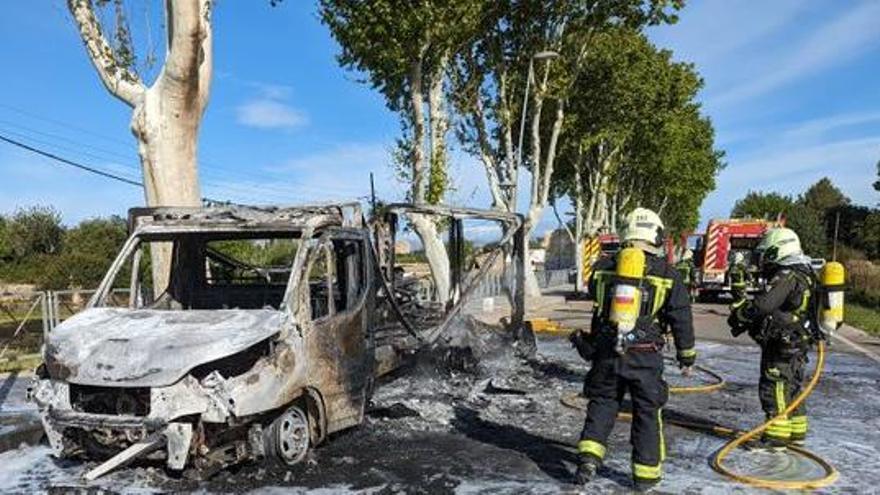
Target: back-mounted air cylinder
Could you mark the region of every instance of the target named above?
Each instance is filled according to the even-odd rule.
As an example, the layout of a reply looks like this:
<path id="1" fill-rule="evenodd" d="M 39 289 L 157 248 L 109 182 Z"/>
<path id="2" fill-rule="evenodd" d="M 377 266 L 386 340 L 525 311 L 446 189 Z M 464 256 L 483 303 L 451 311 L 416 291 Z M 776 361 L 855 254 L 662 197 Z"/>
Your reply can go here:
<path id="1" fill-rule="evenodd" d="M 609 314 L 609 320 L 616 325 L 619 334 L 625 334 L 630 332 L 634 329 L 641 310 L 641 284 L 644 276 L 646 263 L 645 253 L 641 249 L 630 247 L 620 251 L 617 258 L 616 276 Z"/>
<path id="2" fill-rule="evenodd" d="M 843 322 L 844 316 L 845 268 L 841 263 L 833 261 L 825 264 L 820 273 L 821 295 L 821 303 L 819 307 L 819 324 L 821 329 L 824 333 L 829 334 L 837 330 Z"/>

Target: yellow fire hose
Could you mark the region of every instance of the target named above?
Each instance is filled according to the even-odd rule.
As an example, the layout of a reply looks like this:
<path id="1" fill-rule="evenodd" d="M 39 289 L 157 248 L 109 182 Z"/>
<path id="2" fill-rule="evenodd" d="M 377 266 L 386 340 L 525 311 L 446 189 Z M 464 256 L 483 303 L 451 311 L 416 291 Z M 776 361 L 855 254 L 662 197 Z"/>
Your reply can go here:
<path id="1" fill-rule="evenodd" d="M 817 364 L 813 375 L 805 388 L 780 415 L 771 419 L 749 431 L 744 431 L 717 424 L 702 423 L 672 418 L 663 418 L 666 423 L 686 428 L 704 431 L 718 435 L 733 438 L 716 453 L 710 465 L 714 470 L 732 479 L 752 486 L 773 489 L 793 490 L 816 489 L 830 485 L 838 478 L 839 473 L 831 464 L 819 456 L 801 447 L 787 446 L 789 450 L 814 462 L 825 471 L 825 476 L 809 480 L 775 480 L 759 478 L 736 473 L 723 465 L 724 459 L 736 448 L 760 434 L 769 427 L 772 421 L 788 415 L 798 407 L 810 394 L 818 382 L 824 368 L 825 347 L 823 342 L 819 342 Z M 695 369 L 714 378 L 716 382 L 705 385 L 678 387 L 670 387 L 670 394 L 707 393 L 724 387 L 725 381 L 718 373 L 701 366 L 695 366 Z M 560 402 L 567 407 L 585 411 L 585 405 L 581 402 L 582 396 L 577 393 L 563 395 Z M 623 412 L 618 414 L 618 419 L 631 420 L 632 414 Z"/>
<path id="2" fill-rule="evenodd" d="M 774 480 L 752 477 L 734 472 L 723 465 L 723 461 L 732 450 L 760 434 L 768 428 L 774 420 L 785 418 L 799 406 L 810 394 L 818 383 L 824 367 L 825 353 L 825 345 L 821 340 L 818 345 L 817 356 L 817 364 L 813 375 L 805 388 L 782 413 L 755 428 L 747 432 L 737 435 L 717 452 L 711 464 L 716 471 L 735 480 L 754 486 L 775 489 L 816 489 L 830 485 L 838 478 L 839 474 L 836 469 L 823 459 L 805 449 L 791 445 L 788 449 L 812 460 L 821 466 L 826 472 L 825 476 L 810 480 L 796 481 Z"/>

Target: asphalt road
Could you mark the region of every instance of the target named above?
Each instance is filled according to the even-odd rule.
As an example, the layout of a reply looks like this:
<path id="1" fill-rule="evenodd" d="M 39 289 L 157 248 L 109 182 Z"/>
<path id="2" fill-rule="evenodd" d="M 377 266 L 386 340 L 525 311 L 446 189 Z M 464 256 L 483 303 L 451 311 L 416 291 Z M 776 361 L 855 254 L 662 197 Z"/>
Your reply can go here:
<path id="1" fill-rule="evenodd" d="M 207 482 L 191 482 L 169 476 L 159 464 L 139 464 L 107 476 L 89 487 L 106 493 L 199 491 L 205 493 L 578 493 L 626 493 L 630 492 L 628 425 L 620 422 L 610 438 L 608 462 L 599 479 L 584 491 L 571 484 L 576 458 L 574 447 L 584 414 L 561 404 L 561 396 L 579 391 L 588 365 L 581 361 L 562 336 L 539 336 L 537 356 L 528 360 L 517 358 L 501 337 L 491 336 L 477 368 L 461 370 L 431 354 L 386 380 L 378 388 L 366 424 L 337 435 L 311 453 L 305 463 L 288 470 L 272 470 L 253 463 L 223 472 Z M 880 365 L 851 349 L 830 355 L 828 370 L 810 403 L 812 435 L 808 446 L 834 463 L 842 477 L 827 493 L 872 493 L 880 482 L 875 466 L 880 454 L 880 404 L 877 398 Z M 690 418 L 701 418 L 740 428 L 756 424 L 762 417 L 756 395 L 758 349 L 746 340 L 732 341 L 724 324 L 726 316 L 723 306 L 695 306 L 700 361 L 725 376 L 728 386 L 712 394 L 671 397 L 667 413 Z M 666 429 L 670 455 L 658 493 L 751 493 L 750 489 L 724 479 L 709 468 L 708 461 L 725 440 L 669 425 Z M 0 454 L 0 493 L 62 493 L 86 487 L 78 478 L 89 466 L 78 463 L 53 461 L 45 446 L 25 447 Z M 816 467 L 788 454 L 739 454 L 730 460 L 736 468 L 782 479 L 816 475 Z M 570 327 L 587 322 L 586 303 L 548 299 L 534 314 L 546 313 Z M 671 366 L 665 374 L 671 385 L 706 383 L 708 376 L 681 377 Z"/>

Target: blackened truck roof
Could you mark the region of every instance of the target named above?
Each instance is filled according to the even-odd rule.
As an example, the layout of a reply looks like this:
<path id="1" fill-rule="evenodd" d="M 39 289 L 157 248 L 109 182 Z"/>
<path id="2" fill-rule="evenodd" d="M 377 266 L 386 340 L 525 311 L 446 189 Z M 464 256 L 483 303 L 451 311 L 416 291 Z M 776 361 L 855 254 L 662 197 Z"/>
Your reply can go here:
<path id="1" fill-rule="evenodd" d="M 359 203 L 336 203 L 332 204 L 297 206 L 293 207 L 226 205 L 203 207 L 175 207 L 133 208 L 129 210 L 129 233 L 208 232 L 297 232 L 311 229 L 315 230 L 328 227 L 363 227 L 360 207 Z"/>

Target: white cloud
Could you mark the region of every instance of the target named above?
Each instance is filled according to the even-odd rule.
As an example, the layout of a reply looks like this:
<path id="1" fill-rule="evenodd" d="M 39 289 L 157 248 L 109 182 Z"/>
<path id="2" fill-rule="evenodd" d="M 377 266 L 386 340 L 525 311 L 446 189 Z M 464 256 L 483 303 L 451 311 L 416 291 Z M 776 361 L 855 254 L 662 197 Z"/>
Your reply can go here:
<path id="1" fill-rule="evenodd" d="M 875 124 L 880 122 L 880 112 L 876 111 L 870 112 L 860 112 L 832 115 L 818 118 L 802 122 L 782 134 L 782 138 L 789 141 L 804 141 L 819 138 L 833 131 L 852 128 L 869 124 Z"/>
<path id="2" fill-rule="evenodd" d="M 843 64 L 876 47 L 880 39 L 880 29 L 877 29 L 877 20 L 880 16 L 880 2 L 864 2 L 827 23 L 799 43 L 786 53 L 768 59 L 758 66 L 754 64 L 736 64 L 738 68 L 746 67 L 756 76 L 739 83 L 734 87 L 710 100 L 711 105 L 717 107 L 728 106 L 758 97 L 798 80 Z"/>
<path id="3" fill-rule="evenodd" d="M 238 124 L 265 129 L 291 129 L 301 127 L 308 123 L 308 116 L 283 102 L 271 98 L 261 97 L 247 102 L 237 107 L 236 112 Z"/>
<path id="4" fill-rule="evenodd" d="M 798 15 L 808 7 L 808 3 L 798 0 L 777 0 L 761 5 L 761 15 L 755 15 L 755 0 L 725 0 L 689 3 L 681 13 L 681 19 L 677 24 L 670 26 L 659 26 L 649 30 L 651 38 L 663 46 L 673 46 L 677 58 L 694 62 L 702 68 L 709 65 L 721 67 L 728 66 L 727 57 L 731 54 L 760 40 L 792 22 Z"/>
<path id="5" fill-rule="evenodd" d="M 274 170 L 281 171 L 317 172 L 329 170 L 338 172 L 341 168 L 379 171 L 379 168 L 387 167 L 390 161 L 390 144 L 382 143 L 342 143 L 330 148 L 302 156 L 294 157 L 284 161 L 280 166 L 273 167 Z"/>

